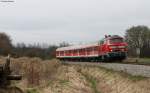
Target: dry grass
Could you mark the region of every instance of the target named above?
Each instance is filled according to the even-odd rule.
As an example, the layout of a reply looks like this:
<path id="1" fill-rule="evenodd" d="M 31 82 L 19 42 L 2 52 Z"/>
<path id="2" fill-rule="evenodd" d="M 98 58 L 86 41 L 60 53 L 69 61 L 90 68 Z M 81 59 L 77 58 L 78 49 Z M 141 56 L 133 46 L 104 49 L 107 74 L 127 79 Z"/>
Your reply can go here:
<path id="1" fill-rule="evenodd" d="M 12 58 L 11 59 L 11 70 L 13 71 L 12 74 L 20 74 L 24 77 L 23 78 L 20 83 L 20 81 L 13 81 L 12 83 L 16 86 L 18 86 L 25 90 L 28 88 L 33 87 L 39 87 L 37 88 L 44 87 L 47 83 L 47 81 L 52 80 L 53 80 L 54 76 L 57 71 L 57 69 L 60 65 L 60 62 L 59 61 L 55 59 L 51 60 L 42 60 L 39 58 L 34 58 L 23 57 L 19 58 L 16 58 L 18 59 Z M 0 57 L 0 62 L 1 64 L 5 62 L 6 58 L 7 57 Z"/>
<path id="2" fill-rule="evenodd" d="M 45 89 L 43 90 L 45 91 L 41 93 L 93 93 L 90 86 L 89 85 L 87 81 L 86 83 L 86 79 L 81 74 L 77 72 L 73 66 L 61 66 L 58 70 L 58 72 L 56 76 L 57 76 L 55 81 L 51 82 L 52 83 L 48 85 L 50 86 Z"/>
<path id="3" fill-rule="evenodd" d="M 150 58 L 128 58 L 123 61 L 125 62 L 135 62 L 144 63 L 148 63 L 149 65 L 150 61 Z"/>
<path id="4" fill-rule="evenodd" d="M 21 58 L 15 59 L 11 59 L 12 62 L 11 67 L 13 71 L 13 73 L 17 74 L 21 73 L 23 76 L 23 80 L 20 82 L 14 82 L 16 85 L 27 91 L 27 93 L 150 93 L 150 79 L 148 78 L 146 79 L 142 77 L 134 77 L 124 73 L 116 72 L 102 68 L 96 67 L 73 65 L 63 65 L 57 60 L 56 59 L 52 60 L 46 60 L 44 61 L 38 58 L 31 58 L 23 57 Z M 4 57 L 0 57 L 0 63 L 2 63 L 5 59 Z"/>
<path id="5" fill-rule="evenodd" d="M 42 87 L 45 83 L 46 82 L 48 81 L 46 80 L 52 79 L 54 74 L 57 72 L 57 68 L 60 66 L 60 62 L 59 64 L 58 60 L 46 60 L 44 61 L 38 58 L 31 58 L 23 57 L 21 58 L 15 59 L 11 59 L 12 64 L 11 65 L 12 70 L 14 74 L 21 74 L 23 77 L 23 81 L 22 79 L 23 83 L 24 81 L 23 86 L 29 87 L 40 86 Z"/>
<path id="6" fill-rule="evenodd" d="M 23 80 L 20 82 L 14 82 L 15 85 L 20 87 L 28 93 L 93 93 L 93 92 L 88 82 L 87 82 L 85 77 L 76 71 L 76 69 L 72 66 L 67 66 L 61 65 L 59 61 L 55 59 L 53 60 L 46 60 L 44 61 L 38 58 L 31 58 L 23 57 L 21 58 L 15 59 L 11 58 L 11 67 L 12 69 L 14 74 L 22 74 L 23 76 Z M 2 58 L 2 62 L 5 61 L 5 58 Z"/>
<path id="7" fill-rule="evenodd" d="M 120 73 L 109 70 L 104 69 L 104 68 L 93 67 L 89 67 L 83 66 L 85 67 L 78 67 L 77 69 L 81 68 L 80 69 L 80 71 L 85 74 L 87 74 L 87 76 L 91 76 L 92 77 L 97 79 L 95 80 L 99 81 L 97 83 L 97 89 L 101 89 L 99 91 L 102 93 L 150 93 L 150 87 L 148 86 L 150 83 L 150 79 L 146 79 L 144 78 L 140 79 L 136 79 L 137 78 L 138 78 L 140 77 L 125 76 L 125 74 Z M 128 75 L 127 73 L 126 75 Z M 133 78 L 135 78 L 134 80 Z"/>

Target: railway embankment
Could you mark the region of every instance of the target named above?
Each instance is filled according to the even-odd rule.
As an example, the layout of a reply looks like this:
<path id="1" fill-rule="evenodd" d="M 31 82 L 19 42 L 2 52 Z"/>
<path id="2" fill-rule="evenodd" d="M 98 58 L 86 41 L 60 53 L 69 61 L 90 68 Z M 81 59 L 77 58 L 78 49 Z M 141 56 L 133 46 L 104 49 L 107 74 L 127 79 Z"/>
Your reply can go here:
<path id="1" fill-rule="evenodd" d="M 133 76 L 119 71 L 109 70 L 111 69 L 106 69 L 103 67 L 99 67 L 99 63 L 89 63 L 91 64 L 84 63 L 80 63 L 80 65 L 73 65 L 76 63 L 70 65 L 64 64 L 60 64 L 60 60 L 45 60 L 45 61 L 38 58 L 27 58 L 26 57 L 22 58 L 12 59 L 12 67 L 14 72 L 12 73 L 22 73 L 23 75 L 23 80 L 19 82 L 12 82 L 17 86 L 18 86 L 23 89 L 26 93 L 149 93 L 150 89 L 150 86 L 148 86 L 150 83 L 150 78 L 148 78 L 137 76 Z M 0 58 L 0 63 L 2 59 L 4 58 Z"/>
<path id="2" fill-rule="evenodd" d="M 107 68 L 107 69 L 111 69 L 115 71 L 119 71 L 123 72 L 136 76 L 150 77 L 150 66 L 143 65 L 129 64 L 115 63 L 98 63 L 84 62 L 64 62 L 67 64 L 74 64 L 78 65 L 91 66 L 95 66 Z"/>
<path id="3" fill-rule="evenodd" d="M 150 83 L 150 82 L 149 78 L 146 78 L 138 76 L 132 76 L 128 74 L 124 73 L 121 73 L 117 71 L 110 70 L 103 68 L 95 66 L 89 66 L 83 65 L 85 66 L 78 65 L 74 65 L 75 69 L 77 69 L 78 72 L 86 74 L 84 76 L 89 78 L 90 76 L 90 79 L 94 79 L 95 82 L 96 80 L 96 87 L 93 88 L 96 89 L 97 93 L 149 93 L 150 89 L 150 87 L 146 85 L 149 85 Z"/>

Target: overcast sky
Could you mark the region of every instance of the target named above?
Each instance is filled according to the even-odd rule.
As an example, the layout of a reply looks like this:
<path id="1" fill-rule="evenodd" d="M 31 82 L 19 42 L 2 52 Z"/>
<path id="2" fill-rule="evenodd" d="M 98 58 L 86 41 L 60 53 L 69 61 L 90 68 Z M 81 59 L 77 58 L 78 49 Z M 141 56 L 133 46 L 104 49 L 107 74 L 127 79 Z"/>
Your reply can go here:
<path id="1" fill-rule="evenodd" d="M 137 25 L 143 25 L 150 26 L 150 0 L 14 0 L 14 2 L 0 2 L 0 32 L 4 32 L 8 33 L 11 37 L 14 43 L 20 42 L 24 42 L 28 44 L 31 43 L 41 43 L 56 44 L 61 42 L 64 41 L 72 43 L 91 42 L 97 41 L 98 40 L 104 37 L 105 34 L 113 34 L 124 35 L 126 29 L 132 26 Z"/>

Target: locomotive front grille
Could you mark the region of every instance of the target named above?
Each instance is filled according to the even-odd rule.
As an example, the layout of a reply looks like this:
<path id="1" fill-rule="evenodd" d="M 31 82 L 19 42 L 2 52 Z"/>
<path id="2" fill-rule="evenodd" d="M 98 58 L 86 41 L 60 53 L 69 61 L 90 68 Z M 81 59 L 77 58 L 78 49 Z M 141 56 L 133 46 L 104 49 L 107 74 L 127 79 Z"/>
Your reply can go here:
<path id="1" fill-rule="evenodd" d="M 126 53 L 124 52 L 119 52 L 121 51 L 117 52 L 110 52 L 108 55 L 111 57 L 121 57 L 126 56 Z"/>

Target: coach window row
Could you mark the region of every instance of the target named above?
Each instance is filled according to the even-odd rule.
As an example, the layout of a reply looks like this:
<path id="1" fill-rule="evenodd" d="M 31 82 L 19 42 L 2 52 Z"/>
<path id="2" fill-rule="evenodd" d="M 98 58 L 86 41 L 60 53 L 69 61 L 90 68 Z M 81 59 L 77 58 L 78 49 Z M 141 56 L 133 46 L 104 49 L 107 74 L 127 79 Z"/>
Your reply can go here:
<path id="1" fill-rule="evenodd" d="M 87 54 L 91 53 L 95 53 L 97 51 L 98 47 L 88 47 L 90 48 L 85 48 L 81 49 L 73 50 L 59 51 L 58 50 L 57 55 L 61 55 L 59 56 L 65 55 L 69 55 L 73 54 L 77 55 L 77 54 L 81 55 L 85 53 L 89 53 Z"/>

